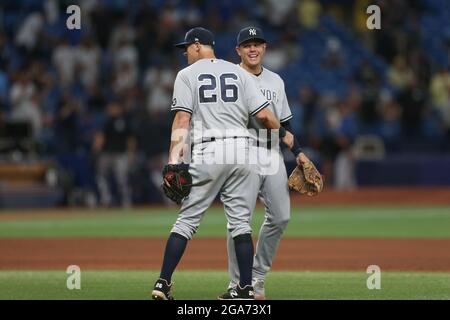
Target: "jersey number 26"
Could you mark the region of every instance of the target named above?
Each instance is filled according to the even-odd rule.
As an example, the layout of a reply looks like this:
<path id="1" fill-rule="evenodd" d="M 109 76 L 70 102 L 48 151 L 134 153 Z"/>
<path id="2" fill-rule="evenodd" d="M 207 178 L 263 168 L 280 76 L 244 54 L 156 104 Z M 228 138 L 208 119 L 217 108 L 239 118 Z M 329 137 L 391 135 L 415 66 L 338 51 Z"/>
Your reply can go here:
<path id="1" fill-rule="evenodd" d="M 198 81 L 202 83 L 199 87 L 199 103 L 213 103 L 217 102 L 217 96 L 216 92 L 217 86 L 217 79 L 214 75 L 210 74 L 200 74 L 198 77 Z M 237 101 L 238 97 L 238 88 L 235 83 L 227 83 L 227 79 L 238 80 L 237 74 L 231 73 L 225 73 L 220 75 L 220 97 L 223 102 L 233 102 Z"/>

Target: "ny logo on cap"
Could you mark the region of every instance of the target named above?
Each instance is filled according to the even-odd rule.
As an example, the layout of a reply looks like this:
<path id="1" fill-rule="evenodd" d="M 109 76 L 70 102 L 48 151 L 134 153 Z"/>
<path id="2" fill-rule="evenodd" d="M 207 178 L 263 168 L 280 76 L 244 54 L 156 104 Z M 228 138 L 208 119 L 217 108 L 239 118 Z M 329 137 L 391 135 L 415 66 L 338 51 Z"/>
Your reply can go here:
<path id="1" fill-rule="evenodd" d="M 249 35 L 256 35 L 256 30 L 254 28 L 250 28 L 252 29 L 249 29 Z"/>

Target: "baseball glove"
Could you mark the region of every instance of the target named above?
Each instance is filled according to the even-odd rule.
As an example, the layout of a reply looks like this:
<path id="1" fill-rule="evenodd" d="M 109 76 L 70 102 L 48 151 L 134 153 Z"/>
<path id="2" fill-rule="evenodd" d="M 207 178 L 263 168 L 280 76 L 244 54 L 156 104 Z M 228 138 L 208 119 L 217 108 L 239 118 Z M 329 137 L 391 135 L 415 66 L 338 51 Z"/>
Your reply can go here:
<path id="1" fill-rule="evenodd" d="M 181 204 L 182 200 L 186 198 L 190 193 L 192 186 L 192 177 L 189 171 L 189 165 L 185 164 L 169 164 L 164 166 L 163 173 L 163 179 L 162 188 L 166 196 L 170 199 L 178 204 Z"/>
<path id="2" fill-rule="evenodd" d="M 289 187 L 297 191 L 301 194 L 305 194 L 309 196 L 315 196 L 323 190 L 323 177 L 312 162 L 308 161 L 300 166 L 297 166 L 292 172 L 288 179 Z"/>

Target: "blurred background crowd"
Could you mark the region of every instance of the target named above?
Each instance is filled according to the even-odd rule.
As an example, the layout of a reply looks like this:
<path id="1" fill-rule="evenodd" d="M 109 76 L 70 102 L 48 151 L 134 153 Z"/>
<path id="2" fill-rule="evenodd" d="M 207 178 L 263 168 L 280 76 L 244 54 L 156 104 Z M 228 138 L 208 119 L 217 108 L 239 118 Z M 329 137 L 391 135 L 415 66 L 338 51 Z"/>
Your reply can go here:
<path id="1" fill-rule="evenodd" d="M 46 182 L 52 181 L 64 189 L 63 202 L 104 206 L 164 202 L 159 189 L 162 165 L 166 162 L 172 116 L 169 111 L 175 74 L 186 65 L 185 57 L 172 46 L 193 26 L 203 26 L 215 32 L 217 57 L 238 63 L 234 49 L 237 32 L 243 27 L 254 24 L 262 27 L 269 42 L 264 65 L 283 77 L 293 115 L 292 127 L 308 155 L 319 164 L 329 186 L 353 189 L 358 183 L 354 166 L 358 159 L 379 159 L 397 155 L 448 154 L 450 149 L 450 3 L 445 0 L 260 0 L 186 0 L 82 0 L 78 1 L 52 0 L 2 0 L 0 6 L 0 153 L 2 162 L 51 161 L 54 165 L 53 175 L 46 174 Z M 75 3 L 81 7 L 81 30 L 68 30 L 66 7 Z M 369 30 L 366 25 L 368 15 L 365 10 L 371 3 L 381 7 L 381 30 Z M 286 152 L 286 161 L 292 160 Z"/>

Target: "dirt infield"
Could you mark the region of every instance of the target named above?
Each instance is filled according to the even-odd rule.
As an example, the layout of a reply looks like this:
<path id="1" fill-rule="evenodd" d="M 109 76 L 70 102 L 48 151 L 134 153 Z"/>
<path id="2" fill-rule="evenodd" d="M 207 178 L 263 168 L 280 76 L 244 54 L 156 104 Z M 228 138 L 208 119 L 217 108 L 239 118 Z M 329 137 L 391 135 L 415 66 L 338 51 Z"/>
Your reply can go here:
<path id="1" fill-rule="evenodd" d="M 450 239 L 315 239 L 309 238 L 295 239 L 287 238 L 282 240 L 279 251 L 273 265 L 273 270 L 364 270 L 370 265 L 375 264 L 380 266 L 382 270 L 415 271 L 450 271 Z M 0 239 L 0 270 L 38 270 L 55 269 L 64 270 L 70 265 L 74 264 L 86 269 L 160 269 L 166 239 L 118 239 Z M 226 244 L 223 238 L 198 238 L 190 242 L 179 269 L 211 269 L 226 270 Z"/>
<path id="2" fill-rule="evenodd" d="M 368 265 L 377 264 L 384 270 L 413 271 L 450 271 L 450 239 L 349 239 L 287 238 L 282 240 L 279 251 L 273 265 L 273 270 L 364 270 Z M 68 265 L 75 264 L 84 269 L 160 269 L 166 239 L 137 238 L 91 239 L 83 238 L 26 239 L 0 238 L 0 270 L 37 270 L 55 269 L 64 270 Z M 344 192 L 329 190 L 314 198 L 302 197 L 292 194 L 292 204 L 301 206 L 368 205 L 409 205 L 413 206 L 450 205 L 450 188 L 362 188 L 355 191 Z M 197 238 L 190 242 L 179 268 L 184 269 L 213 269 L 226 270 L 226 244 L 224 239 L 214 238 L 209 239 Z M 58 208 L 49 210 L 0 211 L 0 221 L 38 219 L 63 219 L 70 218 L 74 212 L 80 217 L 79 209 Z M 89 216 L 91 212 L 87 211 L 81 215 Z"/>

